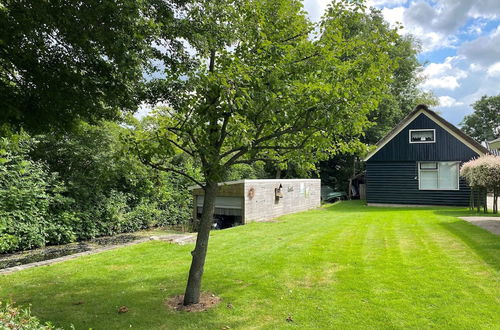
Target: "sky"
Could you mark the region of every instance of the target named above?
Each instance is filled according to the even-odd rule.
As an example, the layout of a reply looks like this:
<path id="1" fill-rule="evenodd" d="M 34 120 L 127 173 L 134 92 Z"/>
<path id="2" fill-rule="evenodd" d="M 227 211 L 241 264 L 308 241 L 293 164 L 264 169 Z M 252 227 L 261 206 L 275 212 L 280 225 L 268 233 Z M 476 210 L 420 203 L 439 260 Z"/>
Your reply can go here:
<path id="1" fill-rule="evenodd" d="M 422 89 L 432 91 L 438 98 L 441 104 L 435 108 L 444 118 L 456 125 L 462 121 L 463 117 L 473 111 L 471 104 L 480 99 L 482 95 L 494 96 L 500 94 L 500 0 L 368 0 L 367 4 L 381 10 L 384 17 L 390 24 L 401 23 L 404 27 L 400 33 L 413 35 L 421 42 L 422 50 L 418 58 L 424 66 L 423 74 L 427 78 L 421 86 Z M 319 19 L 330 0 L 304 0 L 304 7 L 314 21 Z"/>

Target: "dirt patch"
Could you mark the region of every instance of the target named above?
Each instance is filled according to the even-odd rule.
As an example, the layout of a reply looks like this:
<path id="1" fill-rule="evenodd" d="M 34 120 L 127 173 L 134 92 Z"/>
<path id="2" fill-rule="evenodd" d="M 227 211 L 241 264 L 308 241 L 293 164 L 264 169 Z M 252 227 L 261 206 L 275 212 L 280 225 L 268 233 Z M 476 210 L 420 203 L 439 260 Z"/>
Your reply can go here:
<path id="1" fill-rule="evenodd" d="M 166 302 L 166 304 L 170 309 L 178 311 L 193 312 L 201 312 L 214 307 L 221 302 L 221 298 L 211 293 L 203 292 L 200 297 L 199 303 L 186 306 L 183 305 L 184 295 L 177 295 L 168 299 Z"/>

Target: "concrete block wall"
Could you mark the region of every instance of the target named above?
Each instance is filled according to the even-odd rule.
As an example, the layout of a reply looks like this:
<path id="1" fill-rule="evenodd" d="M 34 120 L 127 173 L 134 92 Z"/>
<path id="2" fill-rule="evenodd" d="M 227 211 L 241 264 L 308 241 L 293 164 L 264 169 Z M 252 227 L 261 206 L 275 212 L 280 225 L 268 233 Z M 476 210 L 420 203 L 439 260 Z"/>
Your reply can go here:
<path id="1" fill-rule="evenodd" d="M 244 180 L 244 219 L 245 223 L 270 219 L 283 215 L 304 211 L 316 208 L 320 206 L 321 194 L 321 184 L 319 179 L 275 179 L 271 180 Z M 281 183 L 283 198 L 275 199 L 275 188 L 279 188 Z"/>

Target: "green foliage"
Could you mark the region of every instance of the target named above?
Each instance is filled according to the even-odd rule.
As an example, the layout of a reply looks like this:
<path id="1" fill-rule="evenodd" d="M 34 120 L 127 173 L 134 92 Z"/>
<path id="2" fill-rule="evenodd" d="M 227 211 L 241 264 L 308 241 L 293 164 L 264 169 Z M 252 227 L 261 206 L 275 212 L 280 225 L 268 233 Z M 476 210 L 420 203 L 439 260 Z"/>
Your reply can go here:
<path id="1" fill-rule="evenodd" d="M 139 152 L 153 167 L 176 171 L 176 158 L 189 158 L 193 167 L 201 169 L 201 173 L 183 173 L 197 181 L 223 181 L 234 164 L 248 164 L 258 161 L 282 163 L 292 160 L 297 167 L 311 170 L 319 159 L 324 159 L 331 155 L 363 148 L 359 138 L 365 128 L 370 125 L 367 115 L 376 108 L 386 90 L 396 64 L 389 54 L 397 35 L 395 30 L 383 29 L 376 25 L 365 28 L 362 22 L 366 19 L 363 6 L 355 2 L 333 2 L 318 27 L 309 21 L 299 2 L 290 0 L 274 1 L 243 1 L 227 1 L 199 2 L 187 15 L 193 25 L 193 34 L 186 39 L 192 48 L 194 65 L 186 69 L 181 80 L 176 76 L 152 81 L 151 101 L 163 101 L 171 106 L 157 109 L 151 124 L 136 135 Z"/>
<path id="2" fill-rule="evenodd" d="M 76 120 L 84 119 L 94 123 L 101 119 L 117 119 L 122 111 L 135 111 L 140 101 L 140 93 L 143 89 L 144 72 L 152 70 L 151 62 L 158 57 L 164 59 L 166 65 L 176 62 L 175 58 L 183 54 L 175 38 L 181 31 L 172 11 L 185 1 L 129 0 L 105 1 L 79 1 L 35 0 L 31 1 L 5 0 L 0 5 L 0 64 L 0 123 L 6 122 L 36 131 L 57 130 L 68 130 Z M 166 52 L 158 51 L 163 46 Z"/>
<path id="3" fill-rule="evenodd" d="M 67 222 L 74 218 L 72 213 L 65 211 L 72 201 L 63 196 L 64 188 L 56 174 L 50 172 L 42 162 L 34 161 L 28 156 L 34 145 L 35 141 L 29 138 L 27 134 L 22 133 L 8 138 L 0 138 L 0 253 L 22 249 L 29 249 L 51 244 L 66 243 L 74 240 L 74 234 Z"/>
<path id="4" fill-rule="evenodd" d="M 252 164 L 237 164 L 230 168 L 224 181 L 235 181 L 245 179 L 259 179 L 268 178 L 269 176 L 265 169 L 265 164 L 261 162 L 259 162 Z"/>
<path id="5" fill-rule="evenodd" d="M 186 188 L 187 181 L 147 167 L 132 155 L 127 154 L 128 147 L 123 143 L 122 136 L 128 134 L 129 129 L 116 124 L 104 122 L 98 125 L 80 123 L 74 131 L 59 135 L 40 135 L 34 138 L 25 133 L 11 135 L 0 140 L 0 253 L 34 248 L 54 244 L 61 244 L 106 235 L 135 231 L 152 227 L 186 223 L 190 216 L 191 198 Z"/>
<path id="6" fill-rule="evenodd" d="M 81 239 L 132 231 L 151 227 L 155 225 L 168 225 L 186 222 L 190 214 L 189 208 L 191 200 L 186 187 L 187 181 L 150 168 L 141 163 L 139 159 L 129 152 L 129 147 L 123 139 L 130 133 L 130 129 L 111 122 L 102 122 L 97 125 L 90 125 L 82 122 L 72 131 L 59 136 L 44 136 L 33 154 L 36 159 L 44 160 L 53 171 L 57 171 L 67 187 L 67 195 L 76 201 L 73 208 L 78 215 L 74 227 L 78 238 Z"/>
<path id="7" fill-rule="evenodd" d="M 40 322 L 36 317 L 32 316 L 29 308 L 25 309 L 20 309 L 15 307 L 10 304 L 0 302 L 0 329 L 11 329 L 34 330 L 53 330 L 60 329 L 55 327 L 49 322 L 45 323 Z"/>
<path id="8" fill-rule="evenodd" d="M 430 106 L 437 105 L 437 100 L 434 95 L 421 90 L 418 86 L 422 81 L 421 71 L 422 67 L 418 60 L 417 55 L 420 49 L 417 41 L 411 35 L 404 36 L 396 35 L 392 46 L 389 51 L 389 57 L 397 64 L 392 70 L 392 80 L 388 84 L 388 89 L 376 109 L 367 114 L 371 125 L 365 129 L 361 141 L 369 145 L 375 144 L 392 129 L 408 114 L 419 104 L 426 104 Z M 331 156 L 328 160 L 320 163 L 321 170 L 320 174 L 323 184 L 329 185 L 336 190 L 347 191 L 349 178 L 363 170 L 356 158 L 365 153 L 365 149 L 344 154 Z M 379 10 L 373 9 L 365 15 L 363 20 L 358 21 L 356 31 L 373 28 L 388 33 L 391 29 Z"/>
<path id="9" fill-rule="evenodd" d="M 471 115 L 465 116 L 461 127 L 464 132 L 478 141 L 490 141 L 500 137 L 500 93 L 499 95 L 490 97 L 486 96 L 482 96 L 480 100 L 476 101 L 473 105 L 474 111 Z"/>

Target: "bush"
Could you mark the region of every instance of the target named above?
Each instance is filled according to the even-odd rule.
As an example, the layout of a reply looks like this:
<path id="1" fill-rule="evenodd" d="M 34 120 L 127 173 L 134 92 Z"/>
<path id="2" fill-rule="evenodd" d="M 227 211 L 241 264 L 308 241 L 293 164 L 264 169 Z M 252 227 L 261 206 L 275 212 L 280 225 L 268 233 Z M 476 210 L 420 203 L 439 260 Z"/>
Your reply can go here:
<path id="1" fill-rule="evenodd" d="M 0 302 L 0 329 L 11 329 L 34 330 L 51 330 L 60 329 L 55 327 L 50 323 L 46 323 L 42 324 L 37 318 L 31 315 L 30 309 L 20 309 L 16 308 L 11 305 Z"/>
<path id="2" fill-rule="evenodd" d="M 33 138 L 25 133 L 13 134 L 0 139 L 0 253 L 31 249 L 53 244 L 63 244 L 105 235 L 109 236 L 124 232 L 130 232 L 155 226 L 165 226 L 185 223 L 191 216 L 191 197 L 187 189 L 188 184 L 184 178 L 180 178 L 168 173 L 159 172 L 143 164 L 132 154 L 120 137 L 127 129 L 111 122 L 94 126 L 83 123 L 72 132 L 58 137 L 40 135 Z"/>
<path id="3" fill-rule="evenodd" d="M 43 136 L 34 154 L 36 158 L 44 161 L 67 182 L 67 193 L 75 202 L 75 209 L 78 214 L 78 219 L 74 225 L 76 235 L 78 239 L 87 239 L 102 235 L 112 235 L 123 232 L 129 232 L 152 227 L 186 223 L 191 215 L 191 197 L 186 187 L 191 183 L 170 173 L 163 173 L 142 164 L 125 138 L 131 131 L 115 123 L 104 122 L 98 125 L 81 124 L 72 132 L 61 138 Z"/>
<path id="4" fill-rule="evenodd" d="M 68 228 L 56 225 L 52 220 L 62 218 L 62 210 L 69 207 L 70 201 L 61 195 L 64 189 L 56 174 L 50 172 L 44 164 L 30 159 L 29 154 L 35 142 L 25 134 L 13 135 L 10 139 L 4 138 L 0 139 L 0 253 L 36 248 L 49 244 L 57 244 L 61 239 L 51 240 L 57 237 L 64 237 L 65 242 L 74 240 L 74 236 L 67 234 Z M 66 218 L 72 215 L 66 213 Z M 50 234 L 46 231 L 50 228 Z"/>
<path id="5" fill-rule="evenodd" d="M 493 212 L 498 214 L 498 197 L 500 193 L 500 157 L 492 155 L 486 155 L 470 161 L 463 164 L 460 171 L 461 177 L 462 175 L 474 191 L 480 191 L 493 193 L 494 202 L 493 207 Z M 474 198 L 471 198 L 471 207 L 474 208 Z M 484 210 L 487 211 L 486 203 L 484 203 Z M 480 206 L 480 202 L 477 205 L 479 211 Z"/>
<path id="6" fill-rule="evenodd" d="M 126 214 L 126 221 L 122 230 L 130 232 L 153 227 L 158 225 L 161 218 L 164 217 L 164 212 L 158 208 L 158 204 L 153 202 L 143 202 L 135 207 L 133 210 Z"/>

